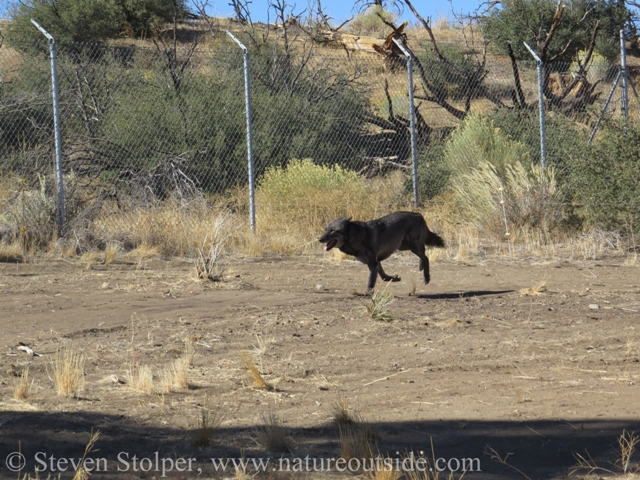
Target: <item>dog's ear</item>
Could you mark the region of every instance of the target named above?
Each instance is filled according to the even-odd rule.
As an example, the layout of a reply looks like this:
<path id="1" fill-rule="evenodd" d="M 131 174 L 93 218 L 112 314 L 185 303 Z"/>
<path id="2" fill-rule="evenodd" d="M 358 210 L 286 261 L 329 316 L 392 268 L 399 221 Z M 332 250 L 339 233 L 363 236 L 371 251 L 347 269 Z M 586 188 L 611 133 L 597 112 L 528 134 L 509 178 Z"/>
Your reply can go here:
<path id="1" fill-rule="evenodd" d="M 352 218 L 353 217 L 348 217 L 346 218 L 345 219 L 345 223 L 348 222 L 350 222 Z"/>

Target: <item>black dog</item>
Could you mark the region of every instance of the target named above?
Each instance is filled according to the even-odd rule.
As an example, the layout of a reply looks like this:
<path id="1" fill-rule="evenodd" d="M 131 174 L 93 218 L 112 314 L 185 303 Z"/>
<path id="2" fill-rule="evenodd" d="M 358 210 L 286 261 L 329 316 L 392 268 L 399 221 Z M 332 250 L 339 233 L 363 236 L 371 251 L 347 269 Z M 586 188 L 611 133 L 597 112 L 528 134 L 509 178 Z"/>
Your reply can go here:
<path id="1" fill-rule="evenodd" d="M 319 241 L 325 244 L 324 250 L 328 251 L 333 248 L 337 248 L 346 254 L 354 256 L 363 263 L 367 264 L 370 271 L 367 288 L 368 293 L 372 293 L 378 273 L 382 280 L 395 282 L 402 280 L 396 275 L 390 276 L 385 273 L 380 262 L 386 259 L 398 250 L 409 250 L 420 258 L 420 268 L 424 274 L 424 283 L 428 284 L 430 280 L 429 267 L 429 261 L 425 253 L 425 246 L 444 247 L 444 242 L 442 238 L 428 229 L 426 222 L 422 215 L 418 213 L 399 211 L 369 222 L 351 221 L 351 217 L 337 219 L 329 223 Z"/>

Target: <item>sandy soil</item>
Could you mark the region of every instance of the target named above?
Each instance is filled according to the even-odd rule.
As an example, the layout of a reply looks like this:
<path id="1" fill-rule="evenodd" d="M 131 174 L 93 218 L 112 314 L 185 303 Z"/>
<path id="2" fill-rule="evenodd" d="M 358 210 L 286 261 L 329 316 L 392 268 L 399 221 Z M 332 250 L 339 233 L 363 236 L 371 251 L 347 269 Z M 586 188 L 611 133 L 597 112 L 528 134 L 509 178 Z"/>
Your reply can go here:
<path id="1" fill-rule="evenodd" d="M 50 475 L 74 476 L 59 459 L 82 457 L 91 429 L 101 431 L 91 459 L 106 458 L 107 466 L 90 478 L 162 478 L 161 465 L 120 461 L 117 455 L 175 461 L 194 458 L 190 471 L 178 472 L 178 463 L 167 464 L 166 478 L 217 478 L 233 476 L 233 471 L 216 472 L 209 458 L 340 458 L 339 429 L 333 421 L 337 403 L 348 404 L 351 414 L 367 425 L 371 444 L 393 459 L 413 455 L 441 458 L 440 468 L 452 459 L 478 458 L 481 471 L 467 472 L 463 478 L 565 478 L 578 463 L 575 453 L 616 474 L 622 472 L 617 438 L 626 430 L 640 432 L 640 269 L 613 258 L 590 262 L 484 260 L 432 262 L 432 284 L 422 286 L 415 256 L 398 254 L 384 264 L 388 274 L 399 274 L 404 281 L 387 285 L 394 299 L 385 309 L 394 319 L 388 323 L 371 319 L 366 312 L 366 298 L 352 294 L 366 287 L 366 267 L 350 260 L 336 261 L 330 256 L 230 261 L 224 283 L 194 282 L 192 265 L 186 261 L 117 259 L 113 264 L 88 266 L 72 261 L 36 259 L 26 264 L 0 264 L 0 478 L 16 478 L 10 453 L 19 450 L 27 461 L 23 473 Z M 51 377 L 53 357 L 63 347 L 70 347 L 85 354 L 85 388 L 76 399 L 57 396 Z M 188 372 L 189 389 L 161 392 L 162 371 L 185 351 L 185 340 L 197 353 Z M 288 429 L 290 453 L 268 452 L 258 429 L 271 413 Z M 150 395 L 131 389 L 127 373 L 134 365 L 151 367 L 159 392 Z M 195 433 L 204 408 L 217 413 L 223 421 L 206 447 L 196 446 Z M 269 391 L 255 389 L 241 356 L 247 350 L 273 389 Z M 345 477 L 346 473 L 287 472 L 270 470 L 259 477 L 288 478 Z M 27 401 L 12 399 L 17 380 L 27 366 L 33 384 Z M 520 291 L 543 282 L 545 287 L 529 296 Z M 23 342 L 41 356 L 31 356 L 16 348 Z M 492 458 L 491 451 L 507 459 L 507 466 Z M 635 452 L 630 467 L 637 468 L 640 455 Z"/>

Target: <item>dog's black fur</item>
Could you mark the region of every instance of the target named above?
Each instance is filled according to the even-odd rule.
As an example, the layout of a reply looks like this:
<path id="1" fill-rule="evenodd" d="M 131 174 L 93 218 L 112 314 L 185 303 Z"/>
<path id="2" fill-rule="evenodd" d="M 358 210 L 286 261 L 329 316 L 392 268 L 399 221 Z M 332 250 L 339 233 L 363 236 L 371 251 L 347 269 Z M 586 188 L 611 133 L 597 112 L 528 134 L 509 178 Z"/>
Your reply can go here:
<path id="1" fill-rule="evenodd" d="M 333 248 L 337 248 L 346 254 L 351 255 L 368 266 L 369 270 L 369 276 L 367 288 L 368 293 L 372 293 L 378 273 L 382 280 L 395 282 L 402 280 L 396 275 L 390 276 L 385 273 L 380 263 L 398 250 L 409 250 L 420 258 L 420 270 L 423 270 L 425 284 L 429 283 L 430 279 L 429 268 L 429 261 L 425 253 L 425 246 L 444 247 L 444 242 L 442 238 L 428 229 L 426 222 L 421 214 L 412 212 L 399 211 L 368 222 L 351 221 L 351 217 L 347 218 L 339 218 L 329 223 L 319 241 L 325 244 L 324 248 L 327 252 Z"/>

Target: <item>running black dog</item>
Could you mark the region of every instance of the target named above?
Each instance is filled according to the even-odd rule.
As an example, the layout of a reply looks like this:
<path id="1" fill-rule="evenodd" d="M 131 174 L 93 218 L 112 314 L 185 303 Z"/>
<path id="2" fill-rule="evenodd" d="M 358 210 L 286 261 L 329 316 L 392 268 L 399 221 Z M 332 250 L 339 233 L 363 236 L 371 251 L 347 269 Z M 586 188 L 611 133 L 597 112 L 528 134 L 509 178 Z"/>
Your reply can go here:
<path id="1" fill-rule="evenodd" d="M 444 248 L 444 242 L 442 238 L 429 230 L 423 216 L 419 213 L 399 211 L 368 222 L 351 221 L 351 217 L 347 218 L 339 218 L 329 223 L 319 241 L 325 244 L 324 250 L 328 251 L 333 248 L 337 248 L 346 254 L 354 256 L 363 263 L 367 264 L 370 273 L 367 288 L 367 293 L 372 293 L 379 273 L 382 280 L 396 282 L 402 280 L 396 275 L 390 276 L 385 273 L 380 262 L 386 259 L 398 250 L 409 250 L 420 258 L 420 270 L 423 270 L 425 284 L 429 283 L 430 279 L 429 268 L 429 261 L 425 253 L 425 245 Z"/>

